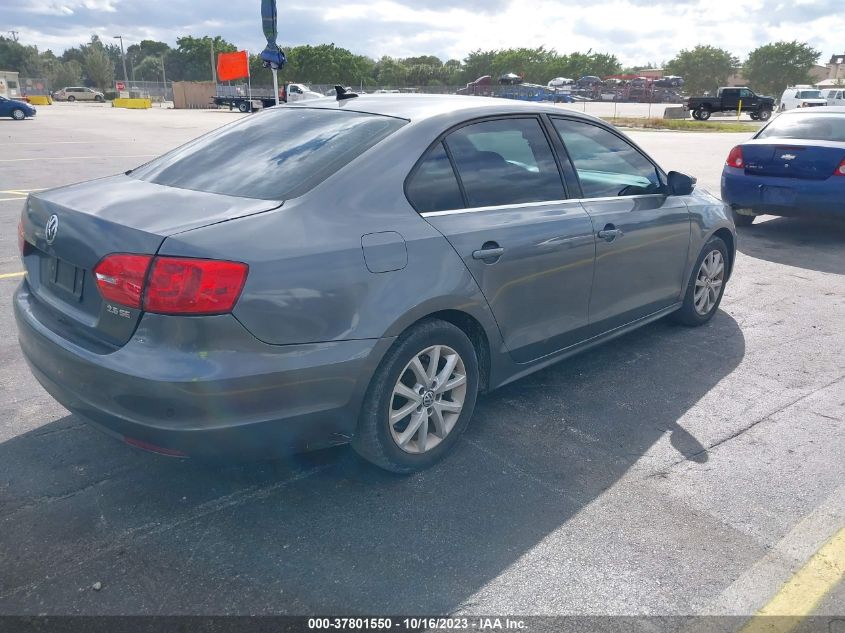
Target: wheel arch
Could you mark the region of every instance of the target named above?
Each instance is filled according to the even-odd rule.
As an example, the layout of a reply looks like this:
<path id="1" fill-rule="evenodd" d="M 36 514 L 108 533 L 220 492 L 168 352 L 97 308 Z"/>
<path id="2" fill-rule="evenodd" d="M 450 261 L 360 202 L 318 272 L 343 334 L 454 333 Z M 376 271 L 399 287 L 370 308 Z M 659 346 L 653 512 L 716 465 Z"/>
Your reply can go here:
<path id="1" fill-rule="evenodd" d="M 734 235 L 727 227 L 722 227 L 713 232 L 712 237 L 718 237 L 723 240 L 728 248 L 729 263 L 727 279 L 729 279 L 732 274 L 732 272 L 736 255 L 736 244 Z"/>

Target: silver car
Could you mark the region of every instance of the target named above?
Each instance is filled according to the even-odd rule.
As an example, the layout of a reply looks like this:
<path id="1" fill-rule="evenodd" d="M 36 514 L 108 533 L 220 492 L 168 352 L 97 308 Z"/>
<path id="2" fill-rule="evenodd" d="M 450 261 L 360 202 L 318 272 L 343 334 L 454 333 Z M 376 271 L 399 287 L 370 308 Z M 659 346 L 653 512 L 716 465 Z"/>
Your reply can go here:
<path id="1" fill-rule="evenodd" d="M 69 102 L 78 101 L 87 101 L 104 102 L 104 93 L 95 90 L 90 87 L 65 87 L 53 93 L 53 98 L 59 100 L 65 100 Z"/>
<path id="2" fill-rule="evenodd" d="M 552 106 L 488 98 L 403 95 L 353 96 L 277 106 L 217 130 L 125 174 L 30 195 L 22 216 L 20 242 L 27 274 L 14 298 L 21 347 L 36 378 L 66 408 L 137 447 L 177 456 L 273 454 L 350 442 L 363 457 L 388 470 L 405 473 L 428 467 L 451 450 L 470 421 L 478 395 L 665 316 L 691 326 L 706 324 L 717 310 L 735 259 L 735 230 L 725 205 L 681 173 L 664 171 L 628 138 L 601 120 Z"/>

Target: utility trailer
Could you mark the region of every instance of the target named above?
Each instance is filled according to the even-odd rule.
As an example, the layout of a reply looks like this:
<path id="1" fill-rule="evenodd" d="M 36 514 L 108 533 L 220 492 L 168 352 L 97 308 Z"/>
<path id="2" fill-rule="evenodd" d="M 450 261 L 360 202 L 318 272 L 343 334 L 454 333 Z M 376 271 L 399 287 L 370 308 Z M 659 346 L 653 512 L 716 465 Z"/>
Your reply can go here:
<path id="1" fill-rule="evenodd" d="M 274 106 L 276 102 L 272 88 L 254 88 L 250 90 L 247 85 L 217 85 L 215 95 L 212 99 L 213 103 L 219 107 L 226 106 L 231 110 L 237 110 L 244 113 Z M 284 90 L 280 88 L 280 102 L 284 100 Z"/>

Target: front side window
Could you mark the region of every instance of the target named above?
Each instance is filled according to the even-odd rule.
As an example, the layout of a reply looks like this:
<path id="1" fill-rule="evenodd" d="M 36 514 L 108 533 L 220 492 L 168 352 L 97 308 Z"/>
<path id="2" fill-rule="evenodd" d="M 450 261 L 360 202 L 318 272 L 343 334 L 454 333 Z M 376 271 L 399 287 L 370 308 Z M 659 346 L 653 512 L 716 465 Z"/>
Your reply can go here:
<path id="1" fill-rule="evenodd" d="M 304 194 L 405 124 L 405 120 L 391 117 L 344 111 L 289 107 L 270 109 L 214 131 L 170 152 L 135 170 L 130 175 L 141 180 L 168 186 L 241 197 L 274 200 L 285 200 Z"/>
<path id="2" fill-rule="evenodd" d="M 559 200 L 565 197 L 561 176 L 538 118 L 510 118 L 470 124 L 453 132 L 445 140 L 464 188 L 468 207 L 507 205 L 534 202 Z"/>
<path id="3" fill-rule="evenodd" d="M 636 149 L 626 141 L 605 129 L 588 123 L 563 119 L 553 119 L 554 125 L 560 135 L 579 178 L 584 198 L 593 198 L 653 194 L 662 192 L 662 183 L 655 166 Z"/>
<path id="4" fill-rule="evenodd" d="M 740 97 L 743 98 L 748 98 L 752 96 L 752 94 L 750 90 L 744 89 L 740 91 Z"/>
<path id="5" fill-rule="evenodd" d="M 431 148 L 423 158 L 415 172 L 408 181 L 406 188 L 407 198 L 419 213 L 458 209 L 463 207 L 463 200 L 455 174 L 442 142 Z"/>

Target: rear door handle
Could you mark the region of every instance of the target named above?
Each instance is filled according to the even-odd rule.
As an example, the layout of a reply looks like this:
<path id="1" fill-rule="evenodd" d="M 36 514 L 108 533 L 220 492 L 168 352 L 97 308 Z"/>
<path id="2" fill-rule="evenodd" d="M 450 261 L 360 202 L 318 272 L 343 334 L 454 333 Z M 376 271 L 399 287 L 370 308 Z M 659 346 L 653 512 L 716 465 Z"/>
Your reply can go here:
<path id="1" fill-rule="evenodd" d="M 499 258 L 504 252 L 504 248 L 496 246 L 497 247 L 488 247 L 485 245 L 483 249 L 476 250 L 472 252 L 472 257 L 477 260 L 486 260 Z"/>
<path id="2" fill-rule="evenodd" d="M 598 238 L 603 239 L 608 242 L 610 242 L 617 238 L 622 236 L 624 232 L 620 229 L 618 229 L 612 224 L 607 224 L 602 230 L 598 231 L 597 236 Z"/>

